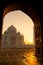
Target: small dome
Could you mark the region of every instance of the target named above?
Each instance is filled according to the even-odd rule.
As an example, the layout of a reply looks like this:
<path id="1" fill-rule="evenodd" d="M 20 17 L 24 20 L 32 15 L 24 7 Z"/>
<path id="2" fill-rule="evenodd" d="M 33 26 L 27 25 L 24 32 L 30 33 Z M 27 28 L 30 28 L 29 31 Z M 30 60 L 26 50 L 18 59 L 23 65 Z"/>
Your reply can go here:
<path id="1" fill-rule="evenodd" d="M 20 35 L 20 34 L 19 30 L 17 34 Z"/>

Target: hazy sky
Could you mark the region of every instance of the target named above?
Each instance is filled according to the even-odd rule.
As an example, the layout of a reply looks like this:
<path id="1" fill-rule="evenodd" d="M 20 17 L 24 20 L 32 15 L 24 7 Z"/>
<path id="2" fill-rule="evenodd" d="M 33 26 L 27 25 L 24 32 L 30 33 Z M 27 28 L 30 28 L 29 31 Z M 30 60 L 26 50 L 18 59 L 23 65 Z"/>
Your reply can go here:
<path id="1" fill-rule="evenodd" d="M 32 19 L 27 15 L 23 12 L 19 10 L 17 10 L 15 11 L 9 12 L 8 15 L 7 13 L 3 19 L 3 27 L 2 32 L 3 34 L 5 30 L 6 31 L 8 28 L 8 27 L 12 25 L 16 27 L 17 31 L 18 31 L 25 36 L 24 37 L 25 42 L 28 42 L 33 40 L 33 36 L 34 32 L 33 34 L 34 30 L 33 29 L 34 25 Z"/>

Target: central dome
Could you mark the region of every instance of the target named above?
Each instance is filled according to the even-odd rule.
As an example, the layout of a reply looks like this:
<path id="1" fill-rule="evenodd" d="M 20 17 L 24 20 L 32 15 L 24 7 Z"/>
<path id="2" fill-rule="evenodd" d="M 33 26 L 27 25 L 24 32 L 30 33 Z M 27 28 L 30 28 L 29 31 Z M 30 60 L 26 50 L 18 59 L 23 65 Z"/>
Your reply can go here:
<path id="1" fill-rule="evenodd" d="M 16 33 L 16 28 L 12 25 L 6 30 L 11 31 L 13 32 L 14 30 Z"/>

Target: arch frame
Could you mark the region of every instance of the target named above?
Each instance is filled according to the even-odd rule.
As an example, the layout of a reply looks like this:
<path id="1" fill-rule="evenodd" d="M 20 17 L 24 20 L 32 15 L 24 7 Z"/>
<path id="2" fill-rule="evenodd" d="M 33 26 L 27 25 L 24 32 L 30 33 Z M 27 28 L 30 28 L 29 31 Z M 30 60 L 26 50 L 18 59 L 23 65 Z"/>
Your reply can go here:
<path id="1" fill-rule="evenodd" d="M 34 23 L 34 40 L 35 40 L 35 51 L 36 51 L 36 56 L 38 56 L 41 57 L 42 51 L 41 51 L 42 50 L 42 33 L 41 33 L 41 22 L 39 17 L 38 14 L 30 6 L 27 5 L 21 4 L 20 3 L 15 3 L 7 6 L 4 10 L 3 12 L 3 18 L 7 13 L 11 12 L 11 11 L 20 10 L 27 14 L 28 16 L 30 16 L 31 19 L 33 20 L 33 23 Z M 37 52 L 39 51 L 40 53 Z M 37 49 L 40 49 L 40 50 Z M 38 35 L 38 34 L 40 34 Z M 38 50 L 38 51 L 37 50 Z"/>

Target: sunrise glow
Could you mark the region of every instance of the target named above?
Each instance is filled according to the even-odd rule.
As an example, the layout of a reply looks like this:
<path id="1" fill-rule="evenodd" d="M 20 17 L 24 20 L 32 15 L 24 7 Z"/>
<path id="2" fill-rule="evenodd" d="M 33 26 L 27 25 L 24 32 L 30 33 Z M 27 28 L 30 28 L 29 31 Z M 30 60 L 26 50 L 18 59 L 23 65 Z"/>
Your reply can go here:
<path id="1" fill-rule="evenodd" d="M 25 41 L 26 46 L 27 44 L 31 45 L 32 44 L 33 46 L 34 41 L 33 43 L 33 39 L 32 39 L 28 41 Z"/>

